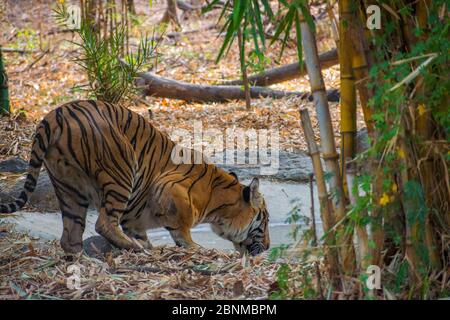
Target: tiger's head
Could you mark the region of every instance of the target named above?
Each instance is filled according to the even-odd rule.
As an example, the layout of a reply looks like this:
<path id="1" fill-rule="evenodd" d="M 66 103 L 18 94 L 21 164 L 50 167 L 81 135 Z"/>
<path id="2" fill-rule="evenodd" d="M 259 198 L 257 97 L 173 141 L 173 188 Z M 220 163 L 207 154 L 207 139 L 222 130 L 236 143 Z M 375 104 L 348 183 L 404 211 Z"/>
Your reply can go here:
<path id="1" fill-rule="evenodd" d="M 223 238 L 231 240 L 236 250 L 242 254 L 246 252 L 255 256 L 269 249 L 270 245 L 269 228 L 268 229 L 269 215 L 265 201 L 259 190 L 259 178 L 254 178 L 248 186 L 238 183 L 226 189 L 222 190 L 222 194 L 228 198 L 227 204 L 220 209 L 219 219 L 218 223 L 213 223 L 212 228 L 214 232 Z M 237 176 L 233 173 L 229 173 L 235 178 L 237 183 Z"/>

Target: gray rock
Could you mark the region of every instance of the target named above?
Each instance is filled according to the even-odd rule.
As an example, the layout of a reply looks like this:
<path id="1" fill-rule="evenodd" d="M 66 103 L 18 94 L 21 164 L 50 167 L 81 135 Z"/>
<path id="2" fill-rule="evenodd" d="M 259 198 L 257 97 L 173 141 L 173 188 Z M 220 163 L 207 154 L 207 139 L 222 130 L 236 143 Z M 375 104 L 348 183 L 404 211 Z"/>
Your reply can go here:
<path id="1" fill-rule="evenodd" d="M 28 163 L 26 161 L 19 157 L 13 157 L 15 158 L 8 159 L 1 162 L 0 163 L 0 172 L 21 173 L 26 172 L 28 167 Z"/>
<path id="2" fill-rule="evenodd" d="M 30 198 L 28 203 L 35 208 L 39 210 L 52 212 L 60 210 L 58 202 L 56 196 L 54 192 L 53 186 L 48 175 L 46 171 L 41 171 L 37 184 L 35 191 L 32 194 Z M 0 200 L 2 203 L 7 202 L 14 201 L 15 197 L 19 195 L 23 188 L 25 179 L 25 175 L 16 180 L 16 183 L 12 186 L 0 185 Z"/>
<path id="3" fill-rule="evenodd" d="M 86 254 L 91 257 L 95 257 L 98 258 L 103 256 L 107 253 L 111 252 L 115 249 L 113 247 L 104 237 L 100 236 L 91 236 L 83 241 L 83 249 Z"/>
<path id="4" fill-rule="evenodd" d="M 274 174 L 266 175 L 261 173 L 261 169 L 263 167 L 258 160 L 257 164 L 252 165 L 248 164 L 234 164 L 230 165 L 224 164 L 219 164 L 217 165 L 227 171 L 236 173 L 239 179 L 250 179 L 255 176 L 268 178 L 277 181 L 286 181 L 305 182 L 309 180 L 309 176 L 313 171 L 312 162 L 310 156 L 305 152 L 294 152 L 279 151 L 279 162 L 278 169 Z M 367 130 L 366 128 L 358 129 L 356 137 L 357 151 L 359 153 L 363 152 L 369 148 L 369 143 Z M 245 154 L 246 163 L 248 161 L 248 150 Z M 218 163 L 216 158 L 212 157 L 213 163 Z M 236 160 L 236 151 L 234 154 Z"/>
<path id="5" fill-rule="evenodd" d="M 313 172 L 312 163 L 310 158 L 305 152 L 291 153 L 293 152 L 279 151 L 279 163 L 277 167 L 273 166 L 274 170 L 273 173 L 266 174 L 260 169 L 265 167 L 266 169 L 270 167 L 270 165 L 262 165 L 258 160 L 256 164 L 218 164 L 218 166 L 227 171 L 236 173 L 240 180 L 246 179 L 250 179 L 253 177 L 264 177 L 272 180 L 304 182 L 309 180 L 309 174 Z M 246 162 L 248 162 L 248 151 L 245 155 Z M 212 158 L 213 162 L 214 158 Z"/>

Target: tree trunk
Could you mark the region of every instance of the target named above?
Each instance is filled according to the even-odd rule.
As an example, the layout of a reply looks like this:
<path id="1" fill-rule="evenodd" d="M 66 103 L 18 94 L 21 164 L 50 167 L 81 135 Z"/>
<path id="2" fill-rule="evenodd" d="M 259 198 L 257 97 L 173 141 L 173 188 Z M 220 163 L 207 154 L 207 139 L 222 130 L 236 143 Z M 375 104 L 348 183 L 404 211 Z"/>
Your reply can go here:
<path id="1" fill-rule="evenodd" d="M 134 0 L 126 0 L 127 2 L 127 6 L 130 13 L 134 15 L 136 14 L 136 12 Z"/>
<path id="2" fill-rule="evenodd" d="M 181 25 L 178 18 L 177 5 L 177 4 L 176 0 L 167 0 L 167 5 L 166 10 L 160 22 L 161 23 L 167 23 L 167 24 L 172 22 L 178 27 L 182 26 Z"/>
<path id="3" fill-rule="evenodd" d="M 254 75 L 248 77 L 249 84 L 253 86 L 267 86 L 278 83 L 298 78 L 303 76 L 307 74 L 307 70 L 304 60 L 301 64 L 297 62 L 268 70 L 258 74 Z M 321 69 L 325 69 L 333 66 L 338 64 L 338 56 L 337 49 L 333 49 L 319 55 L 319 58 Z M 240 79 L 238 80 L 226 81 L 221 84 L 228 85 L 242 85 L 243 81 Z"/>
<path id="4" fill-rule="evenodd" d="M 137 86 L 143 88 L 146 95 L 191 101 L 202 102 L 225 102 L 231 100 L 241 100 L 245 99 L 245 92 L 238 86 L 226 86 L 202 85 L 192 84 L 158 76 L 150 72 L 146 72 L 138 74 Z M 268 97 L 275 98 L 281 98 L 289 96 L 295 96 L 307 99 L 312 100 L 312 96 L 308 93 L 296 92 L 288 92 L 270 89 L 262 87 L 250 87 L 250 93 L 252 98 Z M 337 90 L 330 90 L 327 94 L 327 98 L 331 101 L 339 101 L 339 94 Z"/>

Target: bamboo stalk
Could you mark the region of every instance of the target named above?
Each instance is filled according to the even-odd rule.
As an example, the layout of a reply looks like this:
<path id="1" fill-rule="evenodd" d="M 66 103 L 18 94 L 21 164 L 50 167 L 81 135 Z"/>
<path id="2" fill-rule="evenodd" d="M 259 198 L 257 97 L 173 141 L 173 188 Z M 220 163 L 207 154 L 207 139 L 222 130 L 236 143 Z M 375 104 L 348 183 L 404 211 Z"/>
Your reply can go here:
<path id="1" fill-rule="evenodd" d="M 367 57 L 373 53 L 366 49 L 366 41 L 364 33 L 363 24 L 365 20 L 361 20 L 362 16 L 360 12 L 352 15 L 351 31 L 352 51 L 353 49 L 352 60 L 353 73 L 356 81 L 355 85 L 358 91 L 362 110 L 369 137 L 373 137 L 374 133 L 374 126 L 372 116 L 372 111 L 368 103 L 369 99 L 373 96 L 373 92 L 367 87 L 367 83 L 369 76 L 369 57 Z"/>
<path id="2" fill-rule="evenodd" d="M 421 157 L 427 159 L 423 162 L 423 166 L 418 168 L 423 188 L 427 203 L 427 208 L 431 208 L 433 204 L 433 167 L 432 159 L 426 154 L 425 148 L 422 148 L 421 153 Z M 416 126 L 418 135 L 421 141 L 426 141 L 432 138 L 432 132 L 433 128 L 431 111 L 423 105 L 424 110 L 420 110 L 418 106 L 416 109 Z M 441 268 L 441 264 L 439 255 L 436 249 L 436 242 L 434 238 L 435 236 L 431 226 L 431 214 L 430 210 L 427 214 L 425 225 L 425 241 L 430 258 L 431 265 L 436 268 Z M 421 0 L 416 4 L 417 12 L 417 20 L 419 27 L 425 30 L 427 29 L 427 22 L 428 16 L 427 12 L 430 5 L 430 0 Z M 426 94 L 422 79 L 422 75 L 417 81 L 420 85 L 419 89 L 424 96 Z"/>
<path id="3" fill-rule="evenodd" d="M 409 221 L 411 220 L 408 216 L 407 208 L 405 211 L 406 216 L 405 219 L 405 256 L 409 264 L 410 268 L 409 272 L 412 279 L 415 279 L 415 283 L 419 283 L 417 282 L 420 281 L 420 276 L 419 271 L 421 264 L 420 258 L 418 256 L 416 251 L 419 240 L 418 232 L 419 230 L 419 225 L 418 221 Z M 399 147 L 406 156 L 401 159 L 402 163 L 403 161 L 402 169 L 400 172 L 401 181 L 401 185 L 405 185 L 409 180 L 409 176 L 408 172 L 410 168 L 410 166 L 407 160 L 410 154 L 407 149 L 404 136 L 404 132 L 402 132 L 400 138 L 398 139 Z M 402 198 L 402 202 L 405 207 L 408 207 L 408 203 L 404 196 Z"/>
<path id="4" fill-rule="evenodd" d="M 341 148 L 342 152 L 341 159 L 341 169 L 345 178 L 345 159 L 349 158 L 353 159 L 355 155 L 356 118 L 356 99 L 355 80 L 352 67 L 352 63 L 354 50 L 352 50 L 351 41 L 350 26 L 353 22 L 350 0 L 341 0 L 339 3 L 339 36 L 340 42 L 339 49 L 341 101 L 340 100 L 341 116 Z"/>
<path id="5" fill-rule="evenodd" d="M 370 164 L 373 174 L 372 193 L 373 195 L 374 207 L 371 213 L 370 235 L 373 245 L 371 249 L 371 264 L 381 267 L 382 263 L 382 252 L 384 244 L 384 225 L 382 208 L 379 205 L 379 201 L 382 196 L 383 173 L 380 169 L 380 164 L 379 159 L 373 158 Z M 375 4 L 374 1 L 369 1 L 360 5 L 359 18 L 361 25 L 357 30 L 359 39 L 363 49 L 361 60 L 355 59 L 352 62 L 353 67 L 358 69 L 356 76 L 362 79 L 366 78 L 364 75 L 364 56 L 367 67 L 367 72 L 374 63 L 372 52 L 373 49 L 370 41 L 373 37 L 374 31 L 362 26 L 366 26 L 367 17 L 365 8 L 371 4 Z M 364 116 L 369 136 L 373 137 L 375 143 L 380 132 L 375 132 L 373 121 L 370 111 L 366 108 L 364 113 L 364 106 L 371 96 L 369 92 L 359 91 L 364 114 Z M 357 54 L 361 51 L 357 49 Z"/>
<path id="6" fill-rule="evenodd" d="M 333 228 L 335 223 L 324 177 L 324 173 L 320 156 L 320 152 L 315 140 L 314 134 L 308 110 L 306 109 L 301 109 L 300 112 L 301 124 L 304 132 L 309 154 L 312 160 L 313 168 L 316 178 L 316 182 L 320 208 L 320 214 L 323 225 L 324 232 L 327 236 L 325 238 L 326 250 L 325 254 L 329 267 L 330 278 L 332 279 L 336 287 L 339 283 L 338 281 L 339 271 L 339 263 L 337 251 L 335 249 L 335 238 Z"/>
<path id="7" fill-rule="evenodd" d="M 358 220 L 355 227 L 356 231 L 358 253 L 357 257 L 358 259 L 360 272 L 365 273 L 370 263 L 370 256 L 369 239 L 366 227 L 361 225 Z M 349 199 L 351 204 L 355 206 L 357 198 L 353 192 L 353 188 L 357 188 L 354 183 L 355 178 L 356 174 L 356 166 L 355 162 L 351 162 L 352 159 L 347 159 L 346 164 L 347 165 L 346 172 L 346 176 L 347 184 L 349 192 Z M 367 214 L 365 211 L 360 214 L 360 218 L 364 218 Z M 356 195 L 360 195 L 358 189 L 356 189 Z"/>
<path id="8" fill-rule="evenodd" d="M 373 159 L 372 162 L 371 167 L 375 172 L 373 181 L 372 188 L 374 202 L 374 208 L 371 213 L 371 231 L 372 241 L 374 245 L 371 251 L 372 263 L 370 264 L 382 267 L 382 251 L 384 243 L 384 231 L 382 209 L 380 206 L 379 201 L 382 196 L 382 192 L 383 174 L 381 169 L 379 165 L 380 163 L 378 159 Z"/>
<path id="9" fill-rule="evenodd" d="M 327 169 L 332 175 L 330 182 L 331 192 L 336 195 L 333 199 L 333 204 L 336 214 L 337 220 L 345 220 L 345 202 L 342 181 L 340 171 L 338 156 L 336 149 L 332 125 L 323 77 L 321 72 L 315 35 L 303 17 L 300 18 L 302 42 L 305 58 L 305 62 L 307 69 L 312 93 L 319 123 L 321 140 L 321 148 Z M 341 249 L 341 258 L 344 269 L 348 274 L 353 273 L 355 266 L 355 262 L 354 249 L 349 235 L 344 235 L 340 240 L 338 244 Z"/>
<path id="10" fill-rule="evenodd" d="M 310 198 L 311 205 L 310 209 L 311 219 L 312 234 L 313 238 L 312 241 L 312 245 L 315 249 L 318 246 L 317 233 L 315 218 L 314 192 L 314 188 L 313 183 L 314 175 L 312 172 L 309 176 Z M 319 261 L 315 261 L 314 263 L 316 274 L 317 281 L 316 288 L 320 298 L 324 299 L 322 287 L 321 274 L 320 270 Z"/>

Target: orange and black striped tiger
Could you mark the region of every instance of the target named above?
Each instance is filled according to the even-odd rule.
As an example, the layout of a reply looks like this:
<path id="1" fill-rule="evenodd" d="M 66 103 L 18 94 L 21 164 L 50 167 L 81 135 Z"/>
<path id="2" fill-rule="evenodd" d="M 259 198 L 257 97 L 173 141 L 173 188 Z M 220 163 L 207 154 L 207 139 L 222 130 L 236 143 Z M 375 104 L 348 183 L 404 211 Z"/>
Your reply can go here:
<path id="1" fill-rule="evenodd" d="M 22 208 L 35 188 L 42 164 L 47 168 L 62 212 L 63 230 L 60 244 L 66 253 L 80 253 L 83 247 L 82 237 L 85 227 L 87 208 L 92 204 L 99 212 L 95 227 L 96 231 L 117 247 L 127 249 L 139 249 L 152 247 L 145 231 L 153 228 L 166 227 L 177 245 L 185 247 L 196 246 L 191 237 L 190 228 L 201 223 L 210 223 L 214 232 L 233 243 L 237 250 L 255 255 L 269 248 L 268 215 L 264 199 L 259 191 L 259 180 L 255 177 L 249 186 L 242 185 L 234 174 L 227 172 L 204 160 L 197 164 L 175 164 L 171 156 L 175 144 L 168 136 L 151 125 L 141 116 L 123 107 L 100 101 L 75 101 L 61 106 L 47 114 L 37 127 L 32 146 L 28 172 L 23 191 L 14 203 L 0 205 L 0 213 L 12 213 Z"/>

